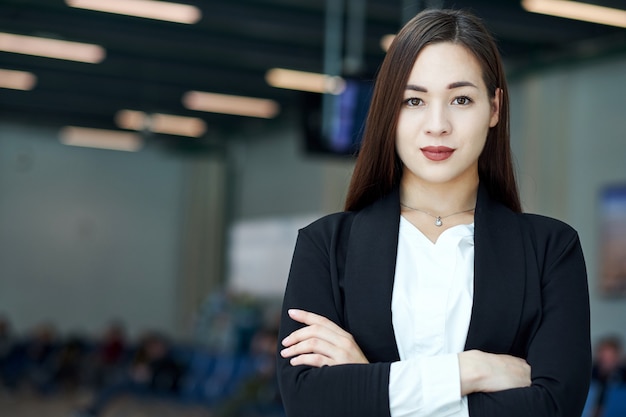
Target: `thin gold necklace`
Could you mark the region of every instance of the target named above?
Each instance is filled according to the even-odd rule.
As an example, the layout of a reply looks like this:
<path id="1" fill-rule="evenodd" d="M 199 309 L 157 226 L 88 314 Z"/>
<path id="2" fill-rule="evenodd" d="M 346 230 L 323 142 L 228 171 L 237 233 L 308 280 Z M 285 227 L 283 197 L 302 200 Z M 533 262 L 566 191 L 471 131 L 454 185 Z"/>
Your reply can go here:
<path id="1" fill-rule="evenodd" d="M 400 203 L 401 206 L 411 210 L 417 211 L 428 215 L 434 218 L 435 220 L 435 226 L 440 227 L 443 225 L 443 219 L 459 214 L 469 212 L 475 210 L 475 208 L 471 208 L 466 210 L 460 211 L 444 216 L 440 216 L 434 215 L 429 212 L 416 208 L 411 207 L 402 203 Z"/>

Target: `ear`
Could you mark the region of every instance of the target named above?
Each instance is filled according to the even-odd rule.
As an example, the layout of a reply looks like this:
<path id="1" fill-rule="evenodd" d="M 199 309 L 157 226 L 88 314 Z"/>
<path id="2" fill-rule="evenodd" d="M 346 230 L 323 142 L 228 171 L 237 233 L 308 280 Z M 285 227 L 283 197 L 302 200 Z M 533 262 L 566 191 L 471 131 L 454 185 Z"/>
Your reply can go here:
<path id="1" fill-rule="evenodd" d="M 489 125 L 490 128 L 496 126 L 499 121 L 500 111 L 502 99 L 502 88 L 496 88 L 495 94 L 492 100 L 491 105 L 491 115 Z"/>

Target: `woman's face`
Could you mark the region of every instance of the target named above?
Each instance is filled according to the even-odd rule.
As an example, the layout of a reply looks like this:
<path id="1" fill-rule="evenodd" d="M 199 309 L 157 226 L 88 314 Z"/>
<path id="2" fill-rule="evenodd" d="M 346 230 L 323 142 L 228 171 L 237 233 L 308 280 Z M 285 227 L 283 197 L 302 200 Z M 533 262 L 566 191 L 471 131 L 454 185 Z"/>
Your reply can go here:
<path id="1" fill-rule="evenodd" d="M 497 124 L 499 117 L 500 90 L 498 89 L 494 98 L 490 98 L 483 80 L 480 64 L 471 52 L 463 46 L 447 42 L 427 45 L 418 56 L 409 77 L 403 98 L 396 135 L 396 146 L 397 152 L 404 165 L 402 181 L 406 184 L 417 183 L 445 184 L 459 182 L 476 183 L 478 176 L 478 159 L 485 144 L 489 128 Z"/>

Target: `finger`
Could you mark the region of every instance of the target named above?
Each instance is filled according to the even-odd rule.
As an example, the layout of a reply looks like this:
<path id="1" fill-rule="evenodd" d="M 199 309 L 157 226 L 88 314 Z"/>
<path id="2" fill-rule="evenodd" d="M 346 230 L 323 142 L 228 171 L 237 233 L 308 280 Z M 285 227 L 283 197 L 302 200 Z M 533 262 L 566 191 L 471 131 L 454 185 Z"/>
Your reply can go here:
<path id="1" fill-rule="evenodd" d="M 305 365 L 315 367 L 332 366 L 334 362 L 330 358 L 317 354 L 302 354 L 304 355 L 299 355 L 290 359 L 290 363 L 292 366 Z"/>
<path id="2" fill-rule="evenodd" d="M 298 343 L 310 338 L 322 338 L 330 341 L 334 337 L 335 333 L 327 328 L 317 325 L 308 325 L 297 330 L 293 332 L 289 335 L 283 339 L 282 344 L 285 346 L 294 345 L 292 344 Z"/>
<path id="3" fill-rule="evenodd" d="M 288 309 L 288 315 L 293 319 L 304 324 L 310 325 L 315 324 L 327 324 L 328 322 L 332 323 L 333 322 L 321 315 L 311 312 L 303 310 L 297 309 Z"/>
<path id="4" fill-rule="evenodd" d="M 310 325 L 299 329 L 293 332 L 281 341 L 281 344 L 286 347 L 296 344 L 308 339 L 322 339 L 339 347 L 347 348 L 346 347 L 351 339 L 350 335 L 341 329 L 336 327 L 330 328 L 316 324 L 314 325 Z"/>
<path id="5" fill-rule="evenodd" d="M 347 333 L 339 326 L 331 320 L 321 315 L 314 313 L 302 310 L 296 309 L 289 309 L 288 312 L 289 316 L 296 321 L 310 326 L 313 325 L 318 325 L 327 328 L 336 332 L 337 333 L 345 336 Z"/>
<path id="6" fill-rule="evenodd" d="M 337 347 L 322 339 L 312 338 L 313 339 L 308 339 L 296 344 L 281 350 L 281 356 L 285 357 L 293 357 L 304 354 L 317 354 L 332 358 L 336 356 L 340 356 L 342 353 Z"/>

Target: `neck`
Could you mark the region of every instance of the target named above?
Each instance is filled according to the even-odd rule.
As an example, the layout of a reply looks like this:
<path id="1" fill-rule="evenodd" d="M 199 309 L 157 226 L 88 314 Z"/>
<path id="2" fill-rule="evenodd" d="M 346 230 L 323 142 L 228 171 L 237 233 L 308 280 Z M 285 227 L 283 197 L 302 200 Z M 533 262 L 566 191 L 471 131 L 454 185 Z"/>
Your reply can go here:
<path id="1" fill-rule="evenodd" d="M 400 201 L 405 205 L 423 210 L 438 216 L 444 216 L 448 214 L 465 210 L 475 207 L 478 189 L 478 177 L 470 183 L 466 181 L 462 182 L 440 184 L 434 183 L 427 183 L 416 181 L 402 181 L 400 185 Z"/>

